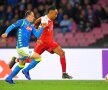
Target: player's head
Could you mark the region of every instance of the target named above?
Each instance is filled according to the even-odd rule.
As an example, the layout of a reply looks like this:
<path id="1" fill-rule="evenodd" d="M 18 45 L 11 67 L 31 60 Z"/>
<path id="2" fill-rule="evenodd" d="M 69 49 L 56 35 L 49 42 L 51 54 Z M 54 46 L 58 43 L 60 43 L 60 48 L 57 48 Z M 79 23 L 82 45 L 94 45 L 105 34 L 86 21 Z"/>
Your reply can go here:
<path id="1" fill-rule="evenodd" d="M 48 14 L 49 18 L 53 20 L 56 19 L 58 12 L 57 8 L 55 6 L 51 6 L 48 10 Z"/>
<path id="2" fill-rule="evenodd" d="M 29 22 L 33 22 L 35 18 L 34 17 L 34 12 L 29 10 L 27 12 L 26 10 L 25 17 Z"/>

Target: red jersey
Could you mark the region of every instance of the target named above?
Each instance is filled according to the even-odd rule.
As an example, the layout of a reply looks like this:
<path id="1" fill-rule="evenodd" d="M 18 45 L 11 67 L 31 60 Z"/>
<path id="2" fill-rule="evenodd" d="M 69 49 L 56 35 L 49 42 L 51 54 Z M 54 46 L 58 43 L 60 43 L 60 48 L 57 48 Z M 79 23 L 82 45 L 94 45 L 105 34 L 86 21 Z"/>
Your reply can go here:
<path id="1" fill-rule="evenodd" d="M 48 25 L 43 31 L 39 39 L 43 41 L 45 43 L 49 43 L 53 41 L 53 20 L 50 20 L 47 16 L 46 14 L 45 16 L 44 16 L 47 21 Z"/>

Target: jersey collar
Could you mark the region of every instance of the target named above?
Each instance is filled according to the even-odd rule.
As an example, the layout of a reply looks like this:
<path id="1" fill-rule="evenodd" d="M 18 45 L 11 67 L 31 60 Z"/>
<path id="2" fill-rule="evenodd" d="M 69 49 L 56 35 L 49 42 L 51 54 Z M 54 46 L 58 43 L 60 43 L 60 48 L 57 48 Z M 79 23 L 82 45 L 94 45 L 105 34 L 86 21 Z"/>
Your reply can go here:
<path id="1" fill-rule="evenodd" d="M 31 23 L 26 19 L 24 20 L 28 23 Z"/>

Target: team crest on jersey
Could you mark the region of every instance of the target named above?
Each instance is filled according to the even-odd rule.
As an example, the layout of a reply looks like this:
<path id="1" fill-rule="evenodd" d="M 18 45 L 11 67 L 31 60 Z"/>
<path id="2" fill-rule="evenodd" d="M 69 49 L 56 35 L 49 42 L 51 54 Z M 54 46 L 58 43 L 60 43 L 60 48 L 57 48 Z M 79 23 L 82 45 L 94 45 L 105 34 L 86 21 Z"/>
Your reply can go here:
<path id="1" fill-rule="evenodd" d="M 32 27 L 30 26 L 26 26 L 26 29 L 32 31 Z"/>

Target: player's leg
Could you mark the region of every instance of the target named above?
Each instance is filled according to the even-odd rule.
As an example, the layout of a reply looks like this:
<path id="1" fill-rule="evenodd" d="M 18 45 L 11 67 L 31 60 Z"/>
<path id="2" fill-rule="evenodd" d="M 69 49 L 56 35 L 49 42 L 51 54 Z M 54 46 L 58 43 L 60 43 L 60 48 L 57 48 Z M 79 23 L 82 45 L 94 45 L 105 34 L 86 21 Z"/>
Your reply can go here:
<path id="1" fill-rule="evenodd" d="M 14 69 L 10 75 L 6 78 L 6 81 L 11 84 L 14 84 L 13 80 L 12 80 L 15 75 L 23 68 L 24 68 L 26 61 L 25 61 L 28 57 L 28 51 L 29 53 L 28 47 L 25 47 L 21 48 L 17 48 L 17 50 L 19 57 L 19 63 Z"/>
<path id="2" fill-rule="evenodd" d="M 9 68 L 11 69 L 15 64 L 15 63 L 19 62 L 19 58 L 18 58 L 14 56 L 13 56 L 10 61 L 9 64 Z M 27 58 L 26 61 L 26 63 L 30 63 L 31 62 L 31 58 Z"/>
<path id="3" fill-rule="evenodd" d="M 26 61 L 24 60 L 19 60 L 19 64 L 15 67 L 11 74 L 6 78 L 6 82 L 10 83 L 11 84 L 15 84 L 12 79 L 13 79 L 14 75 L 15 77 L 21 69 L 24 68 L 25 64 Z"/>
<path id="4" fill-rule="evenodd" d="M 59 45 L 58 47 L 56 47 L 53 51 L 60 56 L 60 61 L 62 68 L 62 78 L 65 78 L 72 79 L 72 76 L 68 75 L 66 72 L 66 62 L 65 53 Z"/>
<path id="5" fill-rule="evenodd" d="M 40 57 L 41 53 L 43 53 L 45 50 L 43 43 L 42 45 L 37 45 L 36 43 L 36 46 L 35 46 L 33 54 L 29 56 L 33 59 L 32 60 L 28 66 L 24 69 L 23 68 L 23 73 L 28 80 L 29 77 L 31 77 L 27 74 L 29 71 L 30 70 L 36 66 L 41 60 L 41 55 Z"/>
<path id="6" fill-rule="evenodd" d="M 45 50 L 45 46 L 46 47 L 42 42 L 41 40 L 37 40 L 36 44 L 34 48 L 34 51 L 41 55 L 41 52 L 42 54 Z M 9 64 L 9 68 L 11 69 L 15 64 L 17 62 L 19 62 L 19 58 L 15 57 L 16 56 L 13 56 Z M 33 59 L 30 58 L 26 59 L 26 63 L 30 63 L 32 60 Z"/>
<path id="7" fill-rule="evenodd" d="M 31 55 L 32 60 L 28 66 L 22 70 L 22 72 L 28 80 L 31 80 L 29 73 L 29 69 L 30 70 L 36 66 L 41 60 L 41 58 L 39 54 L 34 52 L 32 56 Z"/>
<path id="8" fill-rule="evenodd" d="M 17 61 L 17 59 L 14 55 L 11 59 L 11 61 L 9 63 L 9 67 L 10 69 L 14 66 Z"/>
<path id="9" fill-rule="evenodd" d="M 72 77 L 67 74 L 66 71 L 66 62 L 65 53 L 62 49 L 57 43 L 53 41 L 53 42 L 48 45 L 49 46 L 48 51 L 51 53 L 55 53 L 59 55 L 60 57 L 60 61 L 62 69 L 62 77 L 65 78 L 71 79 Z"/>

